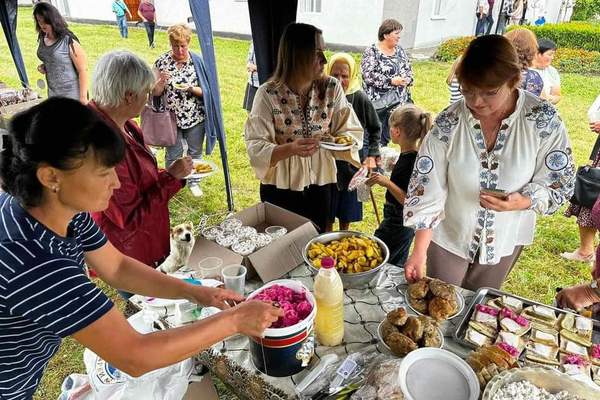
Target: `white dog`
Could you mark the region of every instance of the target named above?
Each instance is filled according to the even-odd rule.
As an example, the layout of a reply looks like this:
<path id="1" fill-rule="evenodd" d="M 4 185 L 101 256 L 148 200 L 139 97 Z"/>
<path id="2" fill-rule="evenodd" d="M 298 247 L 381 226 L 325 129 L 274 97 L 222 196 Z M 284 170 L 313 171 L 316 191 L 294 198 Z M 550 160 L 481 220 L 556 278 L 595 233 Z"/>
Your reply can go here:
<path id="1" fill-rule="evenodd" d="M 167 273 L 172 273 L 176 271 L 187 264 L 195 243 L 195 240 L 193 232 L 193 223 L 185 223 L 176 226 L 171 229 L 170 238 L 170 254 L 165 260 L 157 269 L 162 272 Z"/>

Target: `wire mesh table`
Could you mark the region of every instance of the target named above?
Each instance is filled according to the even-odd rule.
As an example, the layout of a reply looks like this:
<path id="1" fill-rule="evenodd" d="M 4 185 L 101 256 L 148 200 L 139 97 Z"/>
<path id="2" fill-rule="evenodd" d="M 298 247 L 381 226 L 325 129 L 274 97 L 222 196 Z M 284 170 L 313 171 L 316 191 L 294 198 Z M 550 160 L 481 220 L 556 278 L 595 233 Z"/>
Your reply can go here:
<path id="1" fill-rule="evenodd" d="M 345 331 L 343 344 L 335 347 L 315 346 L 315 357 L 319 359 L 326 354 L 335 353 L 342 359 L 353 352 L 375 352 L 389 354 L 377 337 L 378 326 L 388 312 L 400 306 L 406 306 L 404 292 L 407 286 L 402 269 L 388 263 L 382 270 L 377 279 L 367 287 L 356 289 L 345 289 L 344 324 Z M 282 378 L 271 377 L 259 372 L 253 365 L 249 349 L 249 338 L 239 335 L 216 344 L 198 355 L 198 360 L 220 379 L 240 398 L 253 400 L 264 399 L 273 400 L 294 399 L 298 398 L 294 388 L 307 372 L 304 371 L 294 376 Z M 470 350 L 455 342 L 453 334 L 466 311 L 466 306 L 461 313 L 451 320 L 444 322 L 440 328 L 444 335 L 444 348 L 464 358 Z M 304 263 L 283 277 L 287 279 L 296 279 L 303 283 L 309 290 L 313 290 L 313 273 Z M 263 285 L 258 279 L 246 282 L 246 292 L 249 293 Z M 164 307 L 160 314 L 169 326 L 169 319 L 173 314 L 173 310 Z M 465 289 L 459 289 L 468 305 L 474 293 Z M 142 299 L 137 295 L 130 299 L 137 307 L 142 307 Z M 407 307 L 409 314 L 413 312 Z"/>

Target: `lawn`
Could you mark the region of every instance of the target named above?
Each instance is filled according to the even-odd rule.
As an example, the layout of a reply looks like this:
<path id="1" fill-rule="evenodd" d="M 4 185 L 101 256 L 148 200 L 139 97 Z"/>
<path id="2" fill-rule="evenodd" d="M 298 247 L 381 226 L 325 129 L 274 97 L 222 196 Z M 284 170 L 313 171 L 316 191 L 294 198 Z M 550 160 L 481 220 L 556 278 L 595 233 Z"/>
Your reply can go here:
<path id="1" fill-rule="evenodd" d="M 556 287 L 572 285 L 589 279 L 589 265 L 565 261 L 559 257 L 560 252 L 573 250 L 579 243 L 574 219 L 566 219 L 561 212 L 538 220 L 535 243 L 525 249 L 517 265 L 502 289 L 546 303 L 551 302 Z M 215 43 L 227 139 L 227 147 L 236 211 L 258 202 L 258 183 L 249 165 L 242 136 L 246 113 L 241 107 L 246 79 L 245 64 L 248 41 L 216 38 Z M 586 110 L 600 92 L 600 77 L 562 74 L 564 100 L 559 105 L 560 112 L 568 127 L 577 164 L 586 163 L 596 136 L 587 129 Z M 112 49 L 128 49 L 138 54 L 151 63 L 168 48 L 166 32 L 157 31 L 157 48 L 148 50 L 144 29 L 130 29 L 129 40 L 120 39 L 116 26 L 72 24 L 71 29 L 76 33 L 88 55 L 88 66 L 92 71 L 98 56 Z M 187 189 L 183 190 L 171 204 L 173 224 L 191 219 L 196 223 L 202 214 L 225 213 L 227 209 L 222 174 L 215 174 L 203 182 L 204 197 L 194 198 Z M 433 112 L 438 112 L 446 106 L 449 98 L 445 82 L 449 65 L 435 62 L 418 62 L 413 65 L 416 77 L 413 97 L 417 104 Z M 63 343 L 60 353 L 52 360 L 35 398 L 44 400 L 58 397 L 61 382 L 68 373 L 83 372 L 82 347 L 68 338 Z M 36 56 L 36 36 L 29 8 L 20 8 L 18 35 L 31 83 L 42 77 L 35 69 L 39 62 Z M 3 35 L 0 41 L 0 80 L 16 86 L 18 79 Z M 352 227 L 371 234 L 377 226 L 371 204 L 365 204 L 365 220 Z M 376 196 L 380 210 L 383 203 L 383 191 L 376 188 Z M 211 158 L 220 165 L 219 152 L 216 148 Z M 198 50 L 197 40 L 193 39 L 193 49 Z M 115 292 L 102 286 L 114 298 Z"/>

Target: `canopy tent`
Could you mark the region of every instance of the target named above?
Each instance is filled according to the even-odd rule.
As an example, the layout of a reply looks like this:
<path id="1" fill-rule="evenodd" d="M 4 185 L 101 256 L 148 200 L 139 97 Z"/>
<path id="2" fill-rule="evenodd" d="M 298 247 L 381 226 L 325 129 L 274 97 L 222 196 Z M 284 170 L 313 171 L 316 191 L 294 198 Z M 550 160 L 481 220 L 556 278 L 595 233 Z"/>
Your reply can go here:
<path id="1" fill-rule="evenodd" d="M 273 71 L 276 64 L 276 59 L 279 40 L 285 26 L 291 22 L 295 22 L 298 0 L 285 1 L 277 0 L 249 0 L 248 4 L 260 82 L 266 81 Z M 206 69 L 208 83 L 210 88 L 210 98 L 203 100 L 211 102 L 216 112 L 212 135 L 218 140 L 222 161 L 228 205 L 229 210 L 233 210 L 234 206 L 226 146 L 226 141 L 214 48 L 210 13 L 209 0 L 189 0 L 190 7 L 196 28 Z M 1 0 L 0 5 L 0 20 L 16 67 L 23 86 L 29 86 L 24 62 L 21 53 L 16 34 L 18 5 L 16 0 Z M 207 153 L 211 153 L 214 141 L 207 148 Z"/>
<path id="2" fill-rule="evenodd" d="M 17 11 L 18 7 L 17 0 L 4 0 L 0 2 L 0 20 L 12 57 L 16 66 L 21 83 L 25 87 L 29 85 L 24 62 L 22 56 L 18 42 L 16 33 L 17 25 Z"/>

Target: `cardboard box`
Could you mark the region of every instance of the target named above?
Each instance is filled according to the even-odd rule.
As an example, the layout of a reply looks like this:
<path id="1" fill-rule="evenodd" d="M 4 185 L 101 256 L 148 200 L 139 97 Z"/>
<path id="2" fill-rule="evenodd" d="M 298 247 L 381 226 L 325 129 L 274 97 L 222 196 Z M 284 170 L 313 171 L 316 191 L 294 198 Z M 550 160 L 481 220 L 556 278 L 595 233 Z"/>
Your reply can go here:
<path id="1" fill-rule="evenodd" d="M 244 257 L 232 251 L 202 237 L 197 238 L 189 262 L 191 266 L 197 265 L 199 261 L 206 257 L 215 256 L 223 259 L 223 266 L 231 264 L 242 264 L 248 268 L 248 278 L 257 274 L 264 283 L 281 277 L 304 262 L 302 253 L 307 243 L 318 234 L 317 230 L 310 220 L 294 213 L 269 203 L 260 203 L 233 215 L 245 225 L 254 227 L 259 232 L 263 232 L 266 227 L 275 225 L 284 226 L 289 232 L 267 246 L 256 251 L 248 256 Z"/>

